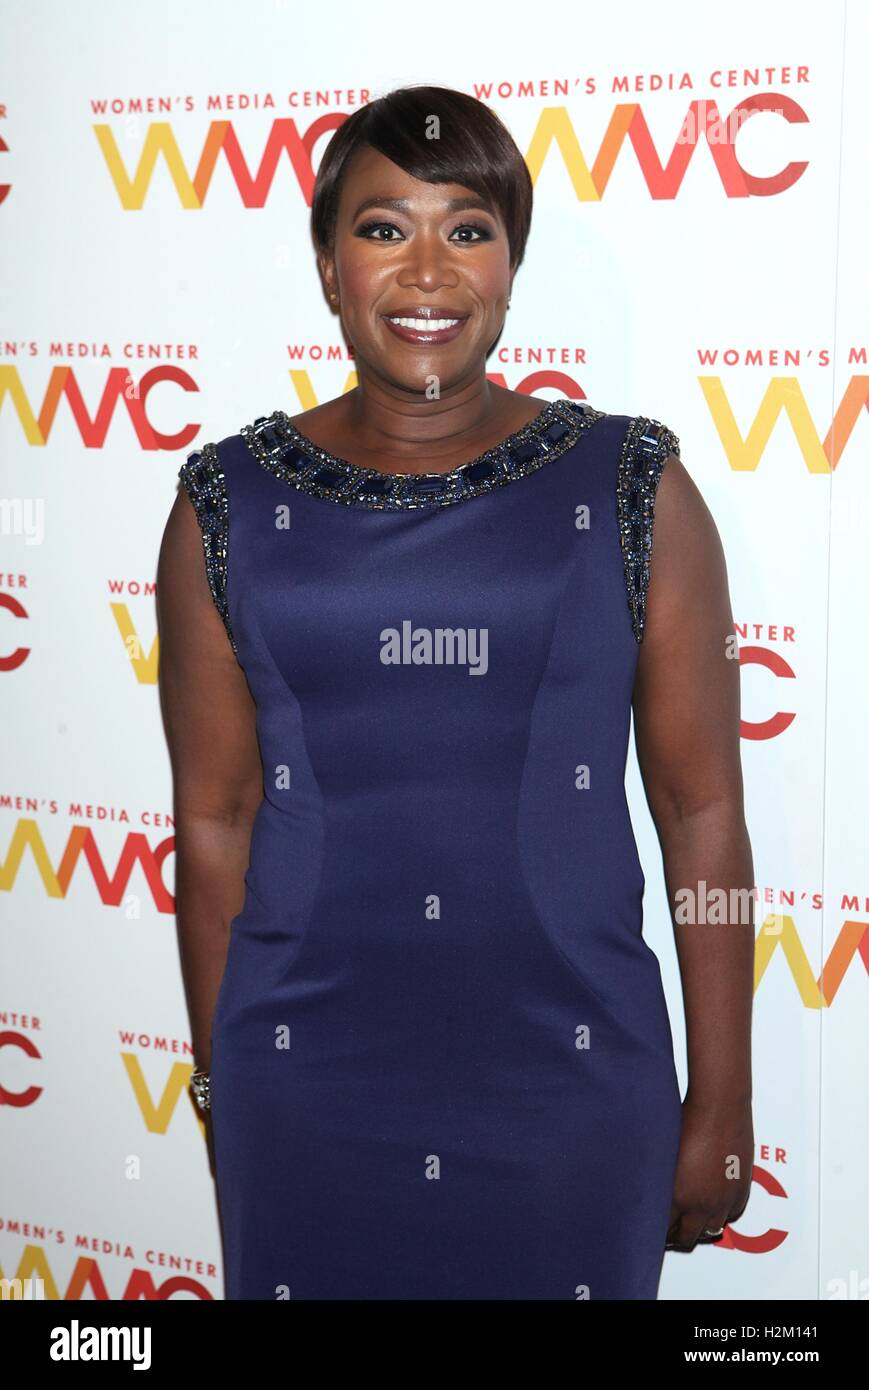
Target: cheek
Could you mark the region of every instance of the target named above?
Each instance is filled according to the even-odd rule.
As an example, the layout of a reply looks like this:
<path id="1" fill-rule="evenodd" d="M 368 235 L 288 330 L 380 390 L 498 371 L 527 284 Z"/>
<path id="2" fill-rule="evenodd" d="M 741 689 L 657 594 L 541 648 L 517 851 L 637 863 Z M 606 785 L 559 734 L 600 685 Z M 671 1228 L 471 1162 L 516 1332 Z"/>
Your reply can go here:
<path id="1" fill-rule="evenodd" d="M 509 256 L 504 254 L 500 246 L 492 249 L 491 254 L 475 257 L 473 264 L 468 267 L 467 282 L 481 300 L 493 303 L 508 296 L 510 280 Z"/>
<path id="2" fill-rule="evenodd" d="M 387 265 L 385 256 L 376 257 L 366 248 L 364 243 L 360 242 L 356 246 L 343 254 L 337 265 L 339 280 L 342 287 L 342 297 L 349 302 L 363 303 L 377 294 L 382 283 L 386 283 L 394 273 Z"/>

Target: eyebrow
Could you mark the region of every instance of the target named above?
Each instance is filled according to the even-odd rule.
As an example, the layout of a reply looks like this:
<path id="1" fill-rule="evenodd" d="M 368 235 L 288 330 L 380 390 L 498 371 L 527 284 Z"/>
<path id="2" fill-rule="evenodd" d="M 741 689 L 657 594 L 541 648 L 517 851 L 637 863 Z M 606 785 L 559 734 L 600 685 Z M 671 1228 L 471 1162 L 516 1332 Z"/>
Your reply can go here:
<path id="1" fill-rule="evenodd" d="M 374 196 L 363 200 L 357 207 L 353 215 L 353 221 L 364 211 L 372 207 L 376 207 L 398 211 L 409 211 L 411 206 L 409 200 L 378 196 Z M 464 196 L 449 200 L 447 207 L 448 212 L 473 209 L 482 210 L 492 215 L 492 209 L 486 201 L 477 196 Z"/>

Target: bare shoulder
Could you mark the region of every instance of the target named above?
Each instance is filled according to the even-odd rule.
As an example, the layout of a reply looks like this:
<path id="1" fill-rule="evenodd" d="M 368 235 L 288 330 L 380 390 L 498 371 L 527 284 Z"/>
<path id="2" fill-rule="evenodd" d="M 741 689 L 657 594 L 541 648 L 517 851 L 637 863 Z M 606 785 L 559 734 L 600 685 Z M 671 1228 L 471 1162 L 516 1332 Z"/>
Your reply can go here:
<path id="1" fill-rule="evenodd" d="M 656 492 L 651 569 L 657 579 L 662 580 L 670 576 L 679 576 L 683 582 L 692 575 L 708 586 L 724 566 L 723 546 L 713 514 L 700 489 L 680 456 L 670 452 L 665 462 Z"/>
<path id="2" fill-rule="evenodd" d="M 734 630 L 725 551 L 715 518 L 685 461 L 673 452 L 665 460 L 656 490 L 644 629 L 638 669 L 639 684 L 655 662 L 675 663 L 676 659 L 698 659 L 702 650 L 714 649 L 723 654 Z"/>
<path id="3" fill-rule="evenodd" d="M 681 456 L 671 452 L 666 457 L 657 491 L 656 512 L 656 529 L 659 519 L 663 526 L 687 526 L 694 530 L 700 521 L 711 530 L 715 529 L 714 519 L 702 493 Z"/>

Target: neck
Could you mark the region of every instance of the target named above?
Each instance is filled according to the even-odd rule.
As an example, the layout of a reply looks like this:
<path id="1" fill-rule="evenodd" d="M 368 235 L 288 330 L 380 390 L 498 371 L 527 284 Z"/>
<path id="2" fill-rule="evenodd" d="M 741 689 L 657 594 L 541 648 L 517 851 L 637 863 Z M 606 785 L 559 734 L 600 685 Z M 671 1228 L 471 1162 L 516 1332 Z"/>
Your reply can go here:
<path id="1" fill-rule="evenodd" d="M 379 383 L 361 381 L 359 386 L 344 397 L 347 429 L 351 430 L 360 447 L 388 458 L 399 459 L 418 457 L 421 451 L 427 459 L 436 460 L 439 454 L 446 456 L 455 448 L 455 438 L 472 439 L 475 433 L 484 431 L 499 407 L 499 396 L 510 395 L 483 376 L 434 400 L 394 390 Z"/>

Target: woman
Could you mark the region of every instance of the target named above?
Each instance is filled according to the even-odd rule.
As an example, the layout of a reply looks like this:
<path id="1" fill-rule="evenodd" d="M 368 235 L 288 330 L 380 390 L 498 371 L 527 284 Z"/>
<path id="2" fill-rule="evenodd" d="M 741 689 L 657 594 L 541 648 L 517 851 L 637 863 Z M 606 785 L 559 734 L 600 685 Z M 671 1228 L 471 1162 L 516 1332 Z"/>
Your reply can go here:
<path id="1" fill-rule="evenodd" d="M 525 163 L 505 128 L 483 104 L 450 89 L 410 86 L 358 110 L 333 136 L 319 168 L 311 215 L 320 274 L 356 356 L 358 387 L 291 420 L 279 410 L 189 456 L 163 539 L 158 576 L 162 695 L 175 780 L 179 926 L 195 1053 L 197 1097 L 212 1122 L 228 1299 L 655 1299 L 668 1235 L 676 1250 L 715 1238 L 747 1202 L 753 1147 L 750 1099 L 751 923 L 676 927 L 687 1014 L 689 1087 L 681 1102 L 658 960 L 641 936 L 643 879 L 625 798 L 624 774 L 632 701 L 643 777 L 663 848 L 671 906 L 680 889 L 751 887 L 753 872 L 742 807 L 738 673 L 724 560 L 715 526 L 664 425 L 563 399 L 546 403 L 489 383 L 485 357 L 500 334 L 529 229 L 532 191 Z"/>

